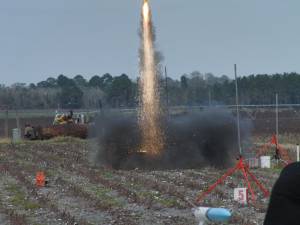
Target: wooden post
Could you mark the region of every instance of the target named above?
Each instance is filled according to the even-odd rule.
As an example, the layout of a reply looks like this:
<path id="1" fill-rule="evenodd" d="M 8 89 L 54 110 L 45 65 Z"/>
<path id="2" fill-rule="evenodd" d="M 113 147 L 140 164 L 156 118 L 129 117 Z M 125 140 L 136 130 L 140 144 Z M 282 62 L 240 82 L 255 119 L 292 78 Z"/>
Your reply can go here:
<path id="1" fill-rule="evenodd" d="M 297 144 L 297 162 L 299 162 L 300 158 L 300 151 L 299 144 Z"/>
<path id="2" fill-rule="evenodd" d="M 208 102 L 209 108 L 211 105 L 211 99 L 212 101 L 211 96 L 211 90 L 209 87 L 208 96 Z"/>
<path id="3" fill-rule="evenodd" d="M 169 97 L 168 82 L 167 68 L 165 65 L 165 85 L 166 99 L 166 105 L 168 109 L 169 106 Z"/>
<path id="4" fill-rule="evenodd" d="M 165 105 L 166 109 L 165 107 L 166 113 L 166 115 L 169 116 L 169 92 L 168 81 L 168 77 L 167 68 L 165 65 L 165 92 L 166 98 L 165 102 L 166 106 Z"/>
<path id="5" fill-rule="evenodd" d="M 278 104 L 278 93 L 276 93 L 276 137 L 277 143 L 276 142 L 277 147 L 279 143 L 279 118 L 278 113 L 279 115 Z"/>
<path id="6" fill-rule="evenodd" d="M 19 130 L 20 128 L 20 122 L 19 113 L 17 109 L 16 110 L 16 125 Z"/>
<path id="7" fill-rule="evenodd" d="M 8 115 L 8 109 L 6 109 L 5 114 L 5 118 L 4 127 L 5 137 L 8 138 L 9 138 L 9 133 L 8 120 L 9 120 Z"/>

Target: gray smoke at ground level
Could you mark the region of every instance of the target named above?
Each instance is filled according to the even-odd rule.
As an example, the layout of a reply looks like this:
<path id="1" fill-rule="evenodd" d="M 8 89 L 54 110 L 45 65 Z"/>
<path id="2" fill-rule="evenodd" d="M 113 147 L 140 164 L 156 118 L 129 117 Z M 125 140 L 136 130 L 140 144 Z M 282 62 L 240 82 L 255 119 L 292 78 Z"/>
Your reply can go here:
<path id="1" fill-rule="evenodd" d="M 109 165 L 116 169 L 133 169 L 137 168 L 152 169 L 185 169 L 200 168 L 206 166 L 211 166 L 221 168 L 230 167 L 238 155 L 236 124 L 236 120 L 230 112 L 219 110 L 206 110 L 200 113 L 189 113 L 170 117 L 164 121 L 161 122 L 164 129 L 165 137 L 165 146 L 163 151 L 159 157 L 153 158 L 147 156 L 147 154 L 140 152 L 141 140 L 141 135 L 136 116 L 114 115 L 103 115 L 97 119 L 96 125 L 96 131 L 98 139 L 98 143 L 95 160 L 101 165 Z M 241 120 L 241 129 L 242 139 L 248 135 L 251 126 L 245 122 Z"/>

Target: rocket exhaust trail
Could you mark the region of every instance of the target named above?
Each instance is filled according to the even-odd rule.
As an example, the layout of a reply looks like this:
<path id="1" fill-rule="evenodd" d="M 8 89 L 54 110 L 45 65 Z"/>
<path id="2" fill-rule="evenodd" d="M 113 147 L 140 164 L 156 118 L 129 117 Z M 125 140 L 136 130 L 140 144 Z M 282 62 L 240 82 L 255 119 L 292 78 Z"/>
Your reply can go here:
<path id="1" fill-rule="evenodd" d="M 141 47 L 142 53 L 140 61 L 140 72 L 141 76 L 140 85 L 140 98 L 139 121 L 139 125 L 141 130 L 142 136 L 142 142 L 141 151 L 145 152 L 151 156 L 155 156 L 159 155 L 162 151 L 164 146 L 164 141 L 163 132 L 160 124 L 161 116 L 160 98 L 158 85 L 158 81 L 157 70 L 155 60 L 155 54 L 154 41 L 153 28 L 151 10 L 148 0 L 144 0 L 142 10 L 142 20 Z"/>

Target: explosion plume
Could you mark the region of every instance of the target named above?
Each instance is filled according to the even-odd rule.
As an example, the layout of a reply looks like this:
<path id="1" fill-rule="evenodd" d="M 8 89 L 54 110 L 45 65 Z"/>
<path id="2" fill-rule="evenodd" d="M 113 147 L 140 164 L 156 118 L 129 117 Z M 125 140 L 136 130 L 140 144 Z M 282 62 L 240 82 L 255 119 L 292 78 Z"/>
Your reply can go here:
<path id="1" fill-rule="evenodd" d="M 139 120 L 139 126 L 141 130 L 142 138 L 141 146 L 140 147 L 140 151 L 145 152 L 150 156 L 158 156 L 162 151 L 164 147 L 164 135 L 160 124 L 161 120 L 160 93 L 159 95 L 158 78 L 155 57 L 154 37 L 153 30 L 152 18 L 151 9 L 149 5 L 148 0 L 144 0 L 142 11 L 141 40 L 140 70 L 141 77 L 140 82 L 140 97 Z"/>
<path id="2" fill-rule="evenodd" d="M 183 113 L 179 115 L 173 115 L 170 113 L 168 117 L 164 116 L 160 99 L 159 85 L 160 69 L 159 71 L 160 56 L 155 50 L 155 37 L 151 11 L 148 1 L 144 0 L 141 16 L 141 29 L 140 36 L 141 40 L 140 55 L 140 75 L 139 88 L 140 106 L 137 114 L 127 114 L 123 113 L 114 115 L 111 112 L 105 113 L 98 117 L 95 123 L 94 135 L 98 137 L 98 143 L 92 156 L 98 164 L 109 166 L 115 169 L 133 169 L 137 168 L 152 169 L 200 168 L 204 166 L 229 167 L 234 160 L 236 155 L 233 149 L 237 149 L 236 134 L 236 121 L 231 112 L 219 109 L 209 109 L 196 113 Z M 241 132 L 242 138 L 246 138 L 251 126 L 244 121 L 241 121 Z"/>

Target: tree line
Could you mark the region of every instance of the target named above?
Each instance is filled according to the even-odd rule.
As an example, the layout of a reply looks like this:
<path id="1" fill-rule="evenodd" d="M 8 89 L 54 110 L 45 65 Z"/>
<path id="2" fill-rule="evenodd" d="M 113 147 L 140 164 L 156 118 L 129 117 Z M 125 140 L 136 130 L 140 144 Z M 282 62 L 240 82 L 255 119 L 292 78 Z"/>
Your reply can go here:
<path id="1" fill-rule="evenodd" d="M 137 107 L 139 101 L 138 92 L 138 85 L 139 79 L 133 80 L 129 78 L 125 73 L 117 77 L 107 73 L 101 76 L 96 75 L 87 81 L 81 74 L 69 79 L 66 75 L 60 75 L 56 78 L 51 77 L 36 84 L 32 83 L 28 85 L 23 83 L 17 83 L 10 86 L 0 85 L 0 108 L 19 109 L 47 109 L 59 108 L 68 109 L 91 108 L 103 108 L 101 107 L 115 108 L 124 107 L 129 108 Z M 171 106 L 186 105 L 184 106 L 207 105 L 235 104 L 235 81 L 225 75 L 218 77 L 210 73 L 203 74 L 197 71 L 188 74 L 184 74 L 178 79 L 174 79 L 170 77 L 164 78 L 160 77 L 160 90 L 162 102 Z M 279 100 L 281 104 L 300 104 L 300 74 L 296 73 L 285 73 L 283 74 L 263 74 L 244 76 L 238 79 L 240 94 L 240 104 L 273 104 L 275 101 L 275 93 L 279 93 Z"/>

